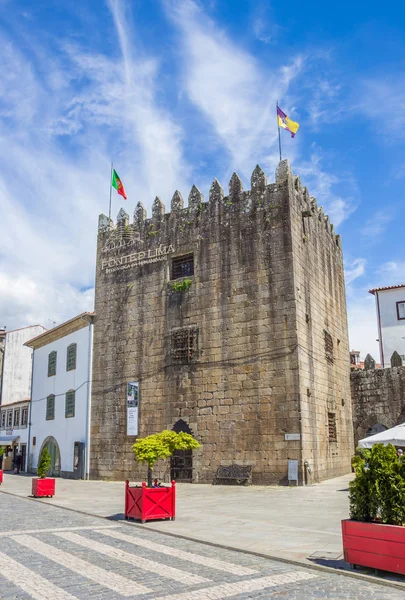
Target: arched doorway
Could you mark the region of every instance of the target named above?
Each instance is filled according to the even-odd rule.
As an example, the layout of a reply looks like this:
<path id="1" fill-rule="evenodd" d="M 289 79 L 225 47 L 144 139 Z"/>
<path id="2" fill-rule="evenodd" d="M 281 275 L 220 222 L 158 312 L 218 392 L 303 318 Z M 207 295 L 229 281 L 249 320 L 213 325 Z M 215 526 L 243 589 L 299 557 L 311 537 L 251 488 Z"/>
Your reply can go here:
<path id="1" fill-rule="evenodd" d="M 174 480 L 178 482 L 192 482 L 192 471 L 193 467 L 192 454 L 192 449 L 188 450 L 176 450 L 170 460 L 170 464 L 171 480 Z M 180 418 L 171 429 L 177 433 L 183 432 L 192 435 L 194 434 L 187 423 Z"/>
<path id="2" fill-rule="evenodd" d="M 49 436 L 43 442 L 39 456 L 40 457 L 42 451 L 45 447 L 47 448 L 51 458 L 51 467 L 48 473 L 49 476 L 54 477 L 60 477 L 60 452 L 58 444 L 56 440 L 53 436 Z"/>
<path id="3" fill-rule="evenodd" d="M 387 430 L 387 427 L 379 423 L 376 423 L 376 424 L 369 428 L 366 433 L 364 437 L 368 437 L 382 432 Z"/>

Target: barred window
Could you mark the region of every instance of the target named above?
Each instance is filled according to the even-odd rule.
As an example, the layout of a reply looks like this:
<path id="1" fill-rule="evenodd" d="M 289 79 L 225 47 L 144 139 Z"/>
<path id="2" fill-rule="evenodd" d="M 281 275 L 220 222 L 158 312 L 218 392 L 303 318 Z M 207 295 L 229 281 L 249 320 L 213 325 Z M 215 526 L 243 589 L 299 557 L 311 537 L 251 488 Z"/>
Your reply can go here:
<path id="1" fill-rule="evenodd" d="M 56 375 L 56 371 L 57 353 L 56 351 L 52 351 L 48 356 L 48 377 Z"/>
<path id="2" fill-rule="evenodd" d="M 22 411 L 21 425 L 23 426 L 27 426 L 28 418 L 28 408 L 23 408 Z"/>
<path id="3" fill-rule="evenodd" d="M 65 406 L 65 418 L 75 417 L 75 392 L 74 390 L 70 390 L 66 393 Z"/>
<path id="4" fill-rule="evenodd" d="M 333 340 L 331 335 L 326 331 L 324 331 L 325 350 L 325 354 L 327 362 L 331 364 L 335 363 L 334 362 L 333 347 Z"/>
<path id="5" fill-rule="evenodd" d="M 4 410 L 1 414 L 1 428 L 4 429 L 6 425 L 6 413 Z"/>
<path id="6" fill-rule="evenodd" d="M 336 442 L 337 440 L 336 416 L 336 414 L 334 413 L 328 413 L 328 424 L 329 442 Z"/>
<path id="7" fill-rule="evenodd" d="M 55 417 L 55 395 L 52 394 L 47 397 L 46 406 L 46 420 L 53 420 Z"/>
<path id="8" fill-rule="evenodd" d="M 12 421 L 13 415 L 12 411 L 9 411 L 7 414 L 7 427 L 12 427 Z"/>
<path id="9" fill-rule="evenodd" d="M 18 428 L 20 424 L 20 408 L 14 410 L 14 421 L 13 426 L 17 428 Z"/>
<path id="10" fill-rule="evenodd" d="M 67 355 L 66 370 L 68 371 L 76 369 L 76 361 L 77 345 L 78 344 L 74 343 L 68 346 L 67 351 Z"/>
<path id="11" fill-rule="evenodd" d="M 171 268 L 171 279 L 176 279 L 180 278 L 194 275 L 194 262 L 193 253 L 177 257 L 172 259 Z"/>
<path id="12" fill-rule="evenodd" d="M 174 360 L 187 363 L 197 356 L 198 350 L 198 329 L 194 327 L 179 329 L 172 331 L 171 336 L 171 356 Z"/>

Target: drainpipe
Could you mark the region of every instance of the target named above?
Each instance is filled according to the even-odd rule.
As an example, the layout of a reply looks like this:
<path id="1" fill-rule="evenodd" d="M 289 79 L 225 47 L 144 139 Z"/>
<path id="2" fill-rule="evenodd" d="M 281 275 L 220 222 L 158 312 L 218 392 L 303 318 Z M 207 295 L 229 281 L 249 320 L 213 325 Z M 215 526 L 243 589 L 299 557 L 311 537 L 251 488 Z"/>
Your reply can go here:
<path id="1" fill-rule="evenodd" d="M 33 379 L 34 371 L 35 349 L 33 349 L 32 354 L 32 359 L 31 382 L 30 401 L 29 405 L 28 428 L 28 432 L 27 455 L 27 466 L 26 464 L 27 473 L 30 472 L 30 452 L 31 430 L 31 416 L 32 412 L 33 394 L 33 384 L 34 380 Z M 31 468 L 32 470 L 32 463 Z"/>
<path id="2" fill-rule="evenodd" d="M 90 434 L 91 412 L 91 403 L 92 381 L 92 365 L 93 343 L 93 327 L 92 323 L 89 323 L 89 336 L 88 359 L 88 373 L 87 396 L 87 404 L 86 427 L 86 458 L 85 479 L 90 480 Z"/>

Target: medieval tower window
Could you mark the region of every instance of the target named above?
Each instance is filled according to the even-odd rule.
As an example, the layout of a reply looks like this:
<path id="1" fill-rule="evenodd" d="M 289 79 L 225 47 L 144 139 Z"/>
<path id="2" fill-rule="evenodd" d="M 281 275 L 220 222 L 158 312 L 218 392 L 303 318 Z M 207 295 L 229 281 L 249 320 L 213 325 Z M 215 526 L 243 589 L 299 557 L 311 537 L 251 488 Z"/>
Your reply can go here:
<path id="1" fill-rule="evenodd" d="M 70 390 L 66 393 L 65 406 L 65 418 L 75 417 L 75 392 L 74 390 Z"/>
<path id="2" fill-rule="evenodd" d="M 333 340 L 331 335 L 326 331 L 324 331 L 325 351 L 325 353 L 326 359 L 329 364 L 333 364 L 334 362 L 333 347 Z"/>
<path id="3" fill-rule="evenodd" d="M 48 356 L 48 377 L 56 375 L 56 371 L 57 353 L 56 351 L 52 351 Z"/>
<path id="4" fill-rule="evenodd" d="M 67 351 L 67 355 L 66 370 L 68 371 L 77 369 L 76 368 L 76 357 L 77 345 L 78 344 L 74 343 L 68 346 Z"/>
<path id="5" fill-rule="evenodd" d="M 47 397 L 46 406 L 46 420 L 54 420 L 55 416 L 55 395 L 52 394 Z"/>
<path id="6" fill-rule="evenodd" d="M 171 332 L 171 345 L 170 350 L 171 356 L 175 361 L 187 363 L 190 362 L 197 357 L 198 349 L 198 329 L 194 327 L 190 327 L 188 328 L 177 329 Z"/>
<path id="7" fill-rule="evenodd" d="M 181 256 L 172 259 L 171 270 L 171 279 L 178 279 L 183 277 L 192 276 L 194 275 L 194 258 L 192 253 Z"/>
<path id="8" fill-rule="evenodd" d="M 336 418 L 336 414 L 334 413 L 328 413 L 328 432 L 329 442 L 337 442 L 337 437 Z"/>

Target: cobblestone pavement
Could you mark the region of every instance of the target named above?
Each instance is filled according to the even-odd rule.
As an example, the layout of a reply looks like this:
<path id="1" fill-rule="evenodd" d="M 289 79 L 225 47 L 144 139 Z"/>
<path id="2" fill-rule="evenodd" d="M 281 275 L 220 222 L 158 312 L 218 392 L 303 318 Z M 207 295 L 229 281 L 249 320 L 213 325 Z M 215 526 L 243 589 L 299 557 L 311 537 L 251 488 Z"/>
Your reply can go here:
<path id="1" fill-rule="evenodd" d="M 76 600 L 102 600 L 131 598 L 139 600 L 177 600 L 267 599 L 276 598 L 300 600 L 321 599 L 340 600 L 353 599 L 404 600 L 405 592 L 337 574 L 324 573 L 242 553 L 175 538 L 153 531 L 87 516 L 0 493 L 0 600 Z"/>

